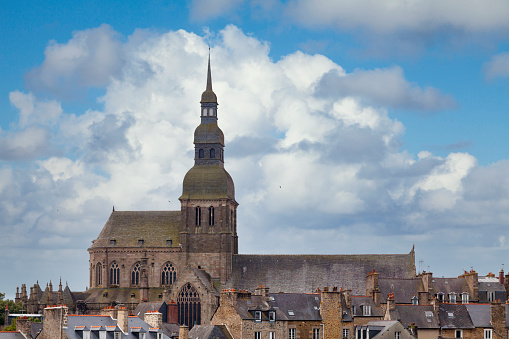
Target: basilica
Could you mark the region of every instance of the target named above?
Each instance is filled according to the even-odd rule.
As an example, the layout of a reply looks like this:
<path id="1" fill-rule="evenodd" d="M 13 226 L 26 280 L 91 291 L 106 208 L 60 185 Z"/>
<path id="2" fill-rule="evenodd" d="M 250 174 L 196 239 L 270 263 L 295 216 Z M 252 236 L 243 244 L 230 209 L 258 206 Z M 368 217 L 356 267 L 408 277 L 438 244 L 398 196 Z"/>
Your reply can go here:
<path id="1" fill-rule="evenodd" d="M 237 230 L 237 212 L 238 204 L 235 198 L 234 181 L 225 168 L 224 135 L 218 125 L 218 100 L 212 88 L 212 78 L 209 58 L 206 87 L 201 97 L 200 122 L 194 133 L 195 154 L 193 167 L 188 171 L 183 180 L 180 211 L 113 211 L 97 238 L 88 250 L 90 257 L 89 289 L 84 292 L 72 292 L 67 288 L 58 292 L 59 299 L 75 306 L 76 312 L 83 314 L 96 314 L 106 307 L 121 304 L 132 310 L 141 303 L 158 301 L 176 304 L 179 324 L 208 324 L 219 306 L 221 290 L 232 289 L 252 292 L 260 285 L 268 286 L 272 292 L 301 293 L 310 293 L 323 286 L 336 286 L 351 290 L 353 295 L 366 295 L 366 276 L 375 270 L 383 278 L 411 279 L 416 277 L 414 249 L 407 254 L 329 255 L 271 255 L 239 254 Z M 28 298 L 26 291 L 24 297 L 35 310 L 44 308 L 43 298 L 50 304 L 48 287 L 43 293 L 38 284 L 30 289 L 37 296 Z"/>

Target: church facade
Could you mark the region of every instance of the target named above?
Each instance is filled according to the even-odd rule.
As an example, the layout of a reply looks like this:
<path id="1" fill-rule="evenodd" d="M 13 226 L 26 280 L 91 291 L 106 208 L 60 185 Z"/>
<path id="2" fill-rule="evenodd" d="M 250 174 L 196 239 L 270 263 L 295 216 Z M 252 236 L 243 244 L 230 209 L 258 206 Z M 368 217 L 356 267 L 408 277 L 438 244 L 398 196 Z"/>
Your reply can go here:
<path id="1" fill-rule="evenodd" d="M 224 136 L 218 125 L 218 104 L 216 96 L 212 89 L 212 80 L 209 57 L 206 89 L 201 96 L 200 123 L 194 133 L 195 156 L 194 165 L 184 176 L 180 211 L 113 211 L 98 237 L 88 250 L 90 257 L 89 290 L 71 294 L 78 313 L 87 314 L 99 313 L 104 307 L 122 304 L 133 310 L 139 303 L 158 301 L 173 302 L 177 304 L 179 325 L 209 324 L 219 305 L 222 289 L 234 289 L 252 292 L 260 285 L 268 286 L 272 292 L 301 293 L 310 293 L 325 286 L 335 286 L 351 290 L 354 295 L 366 295 L 366 276 L 375 270 L 381 277 L 410 279 L 416 276 L 414 250 L 407 254 L 329 255 L 255 255 L 239 254 L 237 231 L 237 204 L 233 179 L 225 169 Z"/>

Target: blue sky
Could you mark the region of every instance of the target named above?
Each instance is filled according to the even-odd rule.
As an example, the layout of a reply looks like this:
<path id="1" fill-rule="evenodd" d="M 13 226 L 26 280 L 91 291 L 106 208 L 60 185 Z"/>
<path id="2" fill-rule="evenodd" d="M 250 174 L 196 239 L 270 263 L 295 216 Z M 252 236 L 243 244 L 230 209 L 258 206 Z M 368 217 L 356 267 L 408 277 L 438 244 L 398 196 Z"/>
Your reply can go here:
<path id="1" fill-rule="evenodd" d="M 509 82 L 509 5 L 504 1 L 360 1 L 196 0 L 184 2 L 87 1 L 3 2 L 1 14 L 0 151 L 0 206 L 4 217 L 0 227 L 3 234 L 1 270 L 12 266 L 15 274 L 0 282 L 0 290 L 11 296 L 17 285 L 63 277 L 75 291 L 85 289 L 88 279 L 86 248 L 100 231 L 114 203 L 118 210 L 176 209 L 183 176 L 192 163 L 192 131 L 198 123 L 198 99 L 204 86 L 207 45 L 211 46 L 214 83 L 220 104 L 220 125 L 227 137 L 226 164 L 236 183 L 239 212 L 240 251 L 246 253 L 407 253 L 415 243 L 417 259 L 437 275 L 456 276 L 472 266 L 482 274 L 499 270 L 508 254 L 509 190 L 508 170 Z"/>

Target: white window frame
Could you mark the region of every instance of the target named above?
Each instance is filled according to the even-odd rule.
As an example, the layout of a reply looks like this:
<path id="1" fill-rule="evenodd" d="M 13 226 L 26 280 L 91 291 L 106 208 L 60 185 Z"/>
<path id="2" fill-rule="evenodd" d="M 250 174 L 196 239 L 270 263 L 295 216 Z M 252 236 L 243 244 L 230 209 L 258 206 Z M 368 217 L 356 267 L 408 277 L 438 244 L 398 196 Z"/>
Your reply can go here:
<path id="1" fill-rule="evenodd" d="M 83 339 L 90 339 L 91 335 L 91 331 L 83 331 Z"/>
<path id="2" fill-rule="evenodd" d="M 261 322 L 262 320 L 262 312 L 260 311 L 255 311 L 255 322 Z"/>
<path id="3" fill-rule="evenodd" d="M 139 339 L 146 339 L 146 333 L 139 333 Z"/>
<path id="4" fill-rule="evenodd" d="M 276 312 L 274 311 L 269 311 L 269 322 L 275 322 L 276 320 Z"/>
<path id="5" fill-rule="evenodd" d="M 456 293 L 453 292 L 449 294 L 449 302 L 451 303 L 455 303 L 457 302 Z"/>
<path id="6" fill-rule="evenodd" d="M 269 333 L 269 339 L 276 339 L 276 332 L 272 331 L 270 332 Z"/>
<path id="7" fill-rule="evenodd" d="M 364 316 L 371 316 L 371 306 L 369 305 L 364 305 L 362 308 L 363 317 Z"/>
<path id="8" fill-rule="evenodd" d="M 495 300 L 495 292 L 493 291 L 488 291 L 487 294 L 487 298 L 488 302 L 494 302 Z"/>
<path id="9" fill-rule="evenodd" d="M 456 329 L 455 332 L 455 338 L 463 338 L 463 333 L 461 329 Z"/>
<path id="10" fill-rule="evenodd" d="M 465 304 L 469 303 L 469 294 L 467 293 L 463 293 L 462 296 L 462 303 Z"/>
<path id="11" fill-rule="evenodd" d="M 320 329 L 318 328 L 313 328 L 313 332 L 312 339 L 320 339 Z"/>
<path id="12" fill-rule="evenodd" d="M 99 339 L 106 339 L 106 330 L 102 330 L 100 331 L 99 332 Z"/>
<path id="13" fill-rule="evenodd" d="M 256 331 L 254 334 L 256 335 L 254 335 L 255 339 L 261 339 L 261 333 L 260 331 Z"/>
<path id="14" fill-rule="evenodd" d="M 163 333 L 157 333 L 157 339 L 163 339 Z"/>
<path id="15" fill-rule="evenodd" d="M 395 339 L 400 339 L 401 337 L 401 332 L 397 331 L 399 332 L 395 332 Z"/>
<path id="16" fill-rule="evenodd" d="M 492 329 L 484 329 L 484 339 L 492 339 Z"/>
<path id="17" fill-rule="evenodd" d="M 350 333 L 349 329 L 345 328 L 342 331 L 343 338 L 350 338 Z"/>
<path id="18" fill-rule="evenodd" d="M 296 328 L 289 328 L 288 337 L 288 339 L 295 339 L 296 337 Z"/>

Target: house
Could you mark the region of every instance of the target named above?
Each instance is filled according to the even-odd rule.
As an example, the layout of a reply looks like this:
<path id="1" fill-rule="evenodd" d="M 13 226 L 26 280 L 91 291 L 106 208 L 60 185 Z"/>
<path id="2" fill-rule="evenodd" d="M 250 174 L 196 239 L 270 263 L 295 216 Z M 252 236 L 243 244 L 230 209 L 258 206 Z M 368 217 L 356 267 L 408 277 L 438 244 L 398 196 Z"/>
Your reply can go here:
<path id="1" fill-rule="evenodd" d="M 404 328 L 402 324 L 397 321 L 371 321 L 364 325 L 356 326 L 355 331 L 355 338 L 358 339 L 413 339 L 415 338 L 409 331 Z"/>

